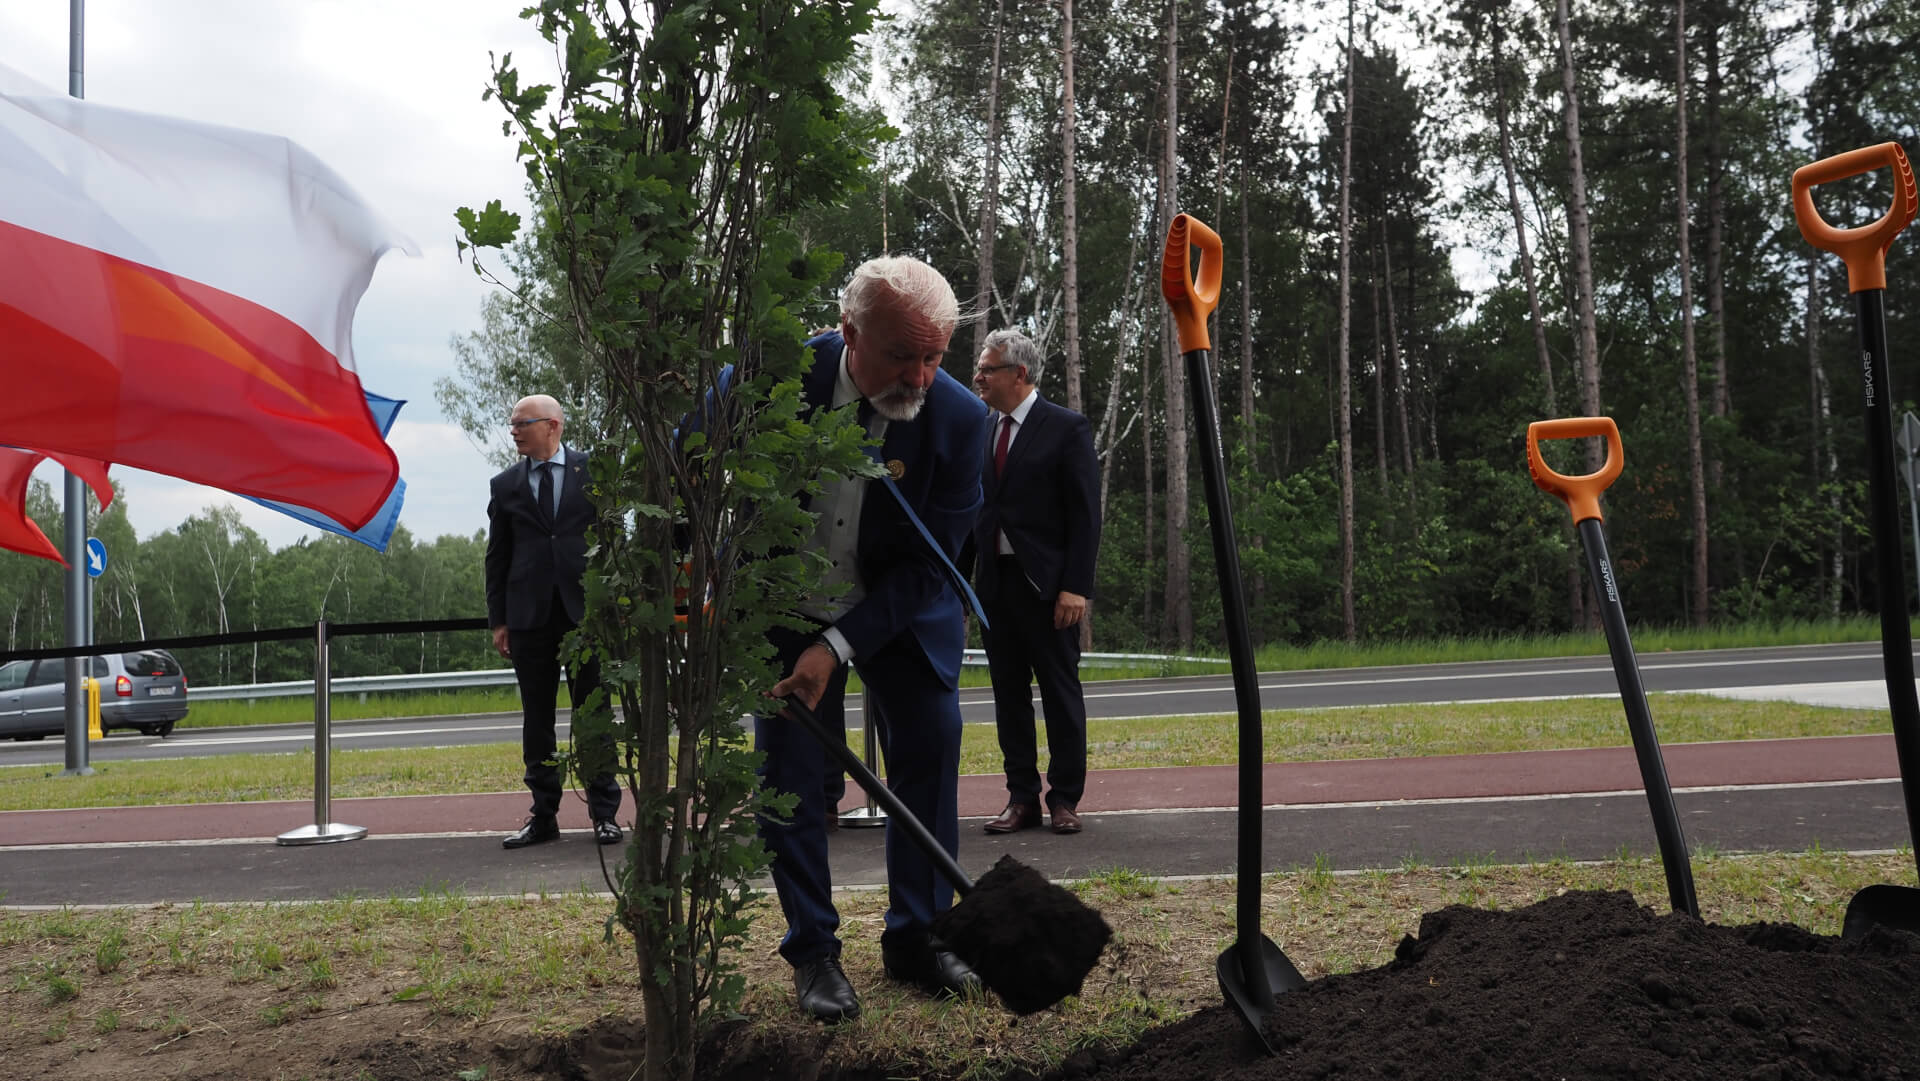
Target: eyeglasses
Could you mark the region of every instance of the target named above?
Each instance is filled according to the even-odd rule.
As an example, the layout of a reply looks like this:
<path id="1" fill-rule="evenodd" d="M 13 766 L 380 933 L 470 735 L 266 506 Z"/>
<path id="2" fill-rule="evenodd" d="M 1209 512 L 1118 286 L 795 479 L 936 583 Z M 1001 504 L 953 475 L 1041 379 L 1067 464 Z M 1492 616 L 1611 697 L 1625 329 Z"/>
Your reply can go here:
<path id="1" fill-rule="evenodd" d="M 976 365 L 975 373 L 985 373 L 1015 368 L 1020 367 L 1020 365 L 1009 363 L 1002 363 L 998 364 L 982 364 Z"/>
<path id="2" fill-rule="evenodd" d="M 517 430 L 533 424 L 550 421 L 556 421 L 556 418 L 543 418 L 538 417 L 534 418 L 513 419 L 509 421 L 510 428 Z"/>

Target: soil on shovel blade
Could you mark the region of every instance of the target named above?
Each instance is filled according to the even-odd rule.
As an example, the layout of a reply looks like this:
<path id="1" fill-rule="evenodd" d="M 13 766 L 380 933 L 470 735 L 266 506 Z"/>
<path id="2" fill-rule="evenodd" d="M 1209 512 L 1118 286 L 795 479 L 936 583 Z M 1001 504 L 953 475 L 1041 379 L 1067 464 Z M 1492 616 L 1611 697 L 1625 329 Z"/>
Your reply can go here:
<path id="1" fill-rule="evenodd" d="M 1348 1078 L 1399 1081 L 1573 1081 L 1644 1078 L 1662 1081 L 1797 1081 L 1846 1078 L 1861 1081 L 1920 1081 L 1920 935 L 1879 929 L 1857 942 L 1818 936 L 1790 924 L 1719 926 L 1639 907 L 1627 893 L 1572 892 L 1519 910 L 1499 912 L 1455 906 L 1429 913 L 1383 968 L 1324 978 L 1275 999 L 1265 1030 L 1276 1055 L 1257 1054 L 1238 1013 L 1218 1005 L 1150 1033 L 1128 1048 L 1081 1052 L 1043 1079 L 1015 1069 L 1013 1081 L 1287 1081 Z M 861 1068 L 821 1066 L 832 1032 L 823 1028 L 773 1041 L 751 1039 L 737 1026 L 719 1031 L 703 1050 L 701 1081 L 874 1081 L 912 1076 L 953 1081 L 892 1063 Z M 529 1040 L 505 1053 L 513 1078 L 628 1079 L 639 1065 L 643 1040 L 638 1021 L 607 1020 L 571 1037 Z M 373 1077 L 450 1076 L 439 1072 L 385 1072 L 376 1064 Z"/>

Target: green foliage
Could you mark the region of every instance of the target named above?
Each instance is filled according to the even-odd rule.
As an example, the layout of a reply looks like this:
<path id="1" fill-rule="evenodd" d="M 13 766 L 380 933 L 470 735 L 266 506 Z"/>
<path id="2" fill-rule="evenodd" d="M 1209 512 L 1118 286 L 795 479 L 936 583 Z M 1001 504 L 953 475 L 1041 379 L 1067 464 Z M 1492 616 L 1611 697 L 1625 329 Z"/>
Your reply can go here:
<path id="1" fill-rule="evenodd" d="M 733 1008 L 742 989 L 730 951 L 743 940 L 749 881 L 764 869 L 767 854 L 752 839 L 756 815 L 783 813 L 782 801 L 761 790 L 738 718 L 758 709 L 775 678 L 765 635 L 810 589 L 819 556 L 800 553 L 813 521 L 798 505 L 824 474 L 869 470 L 858 431 L 845 413 L 802 417 L 799 385 L 809 313 L 841 262 L 835 254 L 800 244 L 792 224 L 797 212 L 835 200 L 863 164 L 856 148 L 873 138 L 872 116 L 847 110 L 827 82 L 871 23 L 873 3 L 653 3 L 641 12 L 572 0 L 544 0 L 524 13 L 563 57 L 559 85 L 524 85 L 510 58 L 500 61 L 488 92 L 505 108 L 541 212 L 529 244 L 533 258 L 553 268 L 551 293 L 565 308 L 592 414 L 590 493 L 596 507 L 578 651 L 599 657 L 605 690 L 574 714 L 575 770 L 585 776 L 610 767 L 623 778 L 636 806 L 632 843 L 611 881 L 617 898 L 608 923 L 632 935 L 648 1008 L 646 1075 L 660 1078 L 690 1073 L 700 1010 Z M 459 217 L 470 245 L 499 248 L 513 235 L 495 208 Z"/>

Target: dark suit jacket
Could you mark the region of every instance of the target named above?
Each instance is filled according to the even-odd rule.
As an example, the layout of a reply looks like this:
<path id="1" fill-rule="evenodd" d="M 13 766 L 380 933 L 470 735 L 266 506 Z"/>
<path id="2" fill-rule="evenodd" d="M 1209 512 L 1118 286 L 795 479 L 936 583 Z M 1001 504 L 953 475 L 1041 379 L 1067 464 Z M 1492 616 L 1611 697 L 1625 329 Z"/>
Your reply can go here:
<path id="1" fill-rule="evenodd" d="M 943 566 L 881 482 L 875 479 L 865 492 L 857 550 L 858 568 L 867 595 L 835 623 L 861 659 L 870 657 L 903 635 L 910 636 L 949 689 L 956 685 L 964 648 L 962 601 Z M 911 422 L 889 421 L 878 455 L 883 463 L 898 462 L 903 469 L 895 481 L 909 504 L 949 559 L 957 558 L 981 505 L 981 472 L 985 449 L 978 437 L 989 412 L 972 391 L 943 371 L 938 373 L 919 416 Z M 803 399 L 815 408 L 831 404 L 844 343 L 837 330 L 810 341 L 816 361 L 803 378 Z"/>
<path id="2" fill-rule="evenodd" d="M 490 480 L 489 531 L 484 563 L 489 626 L 525 630 L 546 625 L 556 588 L 569 618 L 577 626 L 584 613 L 583 579 L 586 548 L 585 532 L 592 520 L 592 507 L 585 493 L 587 454 L 567 448 L 558 517 L 551 517 L 535 502 L 531 487 L 531 461 L 525 457 Z"/>
<path id="3" fill-rule="evenodd" d="M 998 564 L 996 531 L 1004 530 L 1025 575 L 1050 603 L 1062 590 L 1092 598 L 1099 537 L 1097 469 L 1089 421 L 1082 415 L 1038 396 L 1010 446 L 1003 476 L 995 478 L 990 450 L 986 450 L 982 474 L 984 505 L 974 529 L 972 548 L 980 570 L 976 580 L 983 596 L 993 586 Z M 996 414 L 987 426 L 983 450 L 997 444 L 999 419 Z"/>

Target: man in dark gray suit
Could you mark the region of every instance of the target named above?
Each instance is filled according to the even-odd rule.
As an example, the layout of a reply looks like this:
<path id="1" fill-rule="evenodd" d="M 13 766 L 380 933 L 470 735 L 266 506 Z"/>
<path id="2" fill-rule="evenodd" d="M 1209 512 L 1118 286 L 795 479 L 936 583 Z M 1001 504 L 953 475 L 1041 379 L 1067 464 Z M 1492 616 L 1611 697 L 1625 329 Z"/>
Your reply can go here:
<path id="1" fill-rule="evenodd" d="M 1078 808 L 1087 781 L 1086 710 L 1078 671 L 1080 626 L 1092 597 L 1100 531 L 1096 461 L 1089 422 L 1083 415 L 1051 402 L 1037 392 L 1043 358 L 1036 344 L 1018 330 L 1002 329 L 988 335 L 974 371 L 974 388 L 994 414 L 982 441 L 990 448 L 982 474 L 984 501 L 971 541 L 978 566 L 977 589 L 992 627 L 983 629 L 1009 797 L 1007 808 L 984 826 L 987 833 L 1004 834 L 1041 825 L 1042 789 L 1031 687 L 1037 681 L 1043 704 L 1049 753 L 1046 802 L 1055 834 L 1076 834 L 1083 828 Z"/>
<path id="2" fill-rule="evenodd" d="M 511 412 L 512 437 L 523 459 L 490 480 L 489 531 L 485 560 L 487 607 L 495 648 L 513 663 L 522 701 L 524 780 L 532 795 L 531 813 L 522 828 L 502 841 L 510 850 L 557 839 L 557 817 L 563 788 L 561 771 L 554 762 L 561 642 L 584 616 L 585 533 L 593 514 L 584 490 L 587 456 L 562 445 L 564 418 L 560 404 L 547 394 L 521 398 Z M 620 787 L 609 773 L 588 784 L 587 800 L 596 840 L 603 845 L 620 842 L 623 833 L 614 821 L 620 804 Z M 576 710 L 600 682 L 597 661 L 568 670 L 569 695 Z"/>

